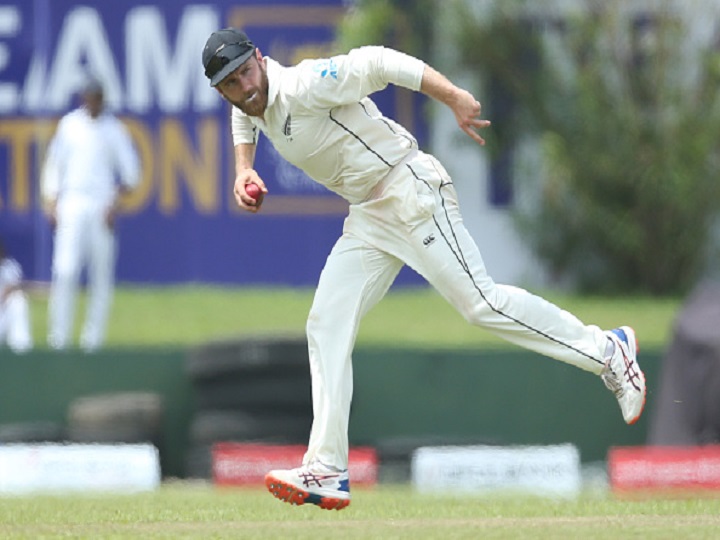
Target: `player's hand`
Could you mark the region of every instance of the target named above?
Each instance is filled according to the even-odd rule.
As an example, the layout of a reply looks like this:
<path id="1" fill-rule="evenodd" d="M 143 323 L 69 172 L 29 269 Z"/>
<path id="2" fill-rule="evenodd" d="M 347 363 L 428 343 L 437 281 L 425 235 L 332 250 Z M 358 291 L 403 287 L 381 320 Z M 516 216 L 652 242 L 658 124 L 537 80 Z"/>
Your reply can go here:
<path id="1" fill-rule="evenodd" d="M 253 213 L 258 212 L 261 208 L 264 196 L 268 191 L 263 181 L 254 169 L 243 169 L 236 177 L 233 190 L 236 202 L 240 208 Z M 261 190 L 261 194 L 257 200 L 247 194 L 244 187 L 249 183 L 253 183 L 259 186 Z"/>
<path id="2" fill-rule="evenodd" d="M 57 200 L 52 200 L 54 201 L 48 202 L 45 210 L 48 221 L 53 232 L 57 226 Z"/>
<path id="3" fill-rule="evenodd" d="M 456 97 L 450 105 L 452 110 L 455 115 L 458 125 L 465 133 L 480 145 L 484 145 L 485 141 L 477 131 L 491 125 L 491 122 L 480 118 L 481 112 L 481 103 L 475 99 L 473 95 L 464 90 L 459 90 Z"/>
<path id="4" fill-rule="evenodd" d="M 105 222 L 107 229 L 111 231 L 114 229 L 116 220 L 117 212 L 117 206 L 114 204 L 108 207 L 105 212 Z"/>

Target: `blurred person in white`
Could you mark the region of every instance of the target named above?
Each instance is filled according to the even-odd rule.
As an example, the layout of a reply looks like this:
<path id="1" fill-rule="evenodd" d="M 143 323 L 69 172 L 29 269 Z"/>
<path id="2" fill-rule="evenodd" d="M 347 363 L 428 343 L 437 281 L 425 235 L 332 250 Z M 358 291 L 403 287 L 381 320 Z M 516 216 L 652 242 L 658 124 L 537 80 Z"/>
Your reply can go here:
<path id="1" fill-rule="evenodd" d="M 105 109 L 103 87 L 96 79 L 90 79 L 83 88 L 81 106 L 65 115 L 60 121 L 49 147 L 42 177 L 42 192 L 49 220 L 55 232 L 51 287 L 49 305 L 49 326 L 48 343 L 52 349 L 63 350 L 70 346 L 74 319 L 75 305 L 82 270 L 87 265 L 88 287 L 88 300 L 84 324 L 80 339 L 80 347 L 87 352 L 97 351 L 104 343 L 113 292 L 116 255 L 116 242 L 114 230 L 120 196 L 138 185 L 140 172 L 139 159 L 128 132 L 120 120 Z"/>
<path id="2" fill-rule="evenodd" d="M 30 328 L 30 312 L 28 302 L 23 290 L 23 275 L 21 266 L 17 260 L 7 255 L 4 246 L 0 240 L 0 345 L 7 345 L 14 353 L 24 353 L 30 350 L 33 344 Z"/>

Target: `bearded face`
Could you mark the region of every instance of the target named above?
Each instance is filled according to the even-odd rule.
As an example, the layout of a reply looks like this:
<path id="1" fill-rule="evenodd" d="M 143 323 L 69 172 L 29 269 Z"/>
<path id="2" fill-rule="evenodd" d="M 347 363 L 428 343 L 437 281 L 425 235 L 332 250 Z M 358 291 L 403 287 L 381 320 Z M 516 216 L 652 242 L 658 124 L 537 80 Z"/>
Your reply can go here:
<path id="1" fill-rule="evenodd" d="M 231 73 L 216 86 L 218 90 L 226 100 L 249 116 L 261 117 L 264 113 L 267 106 L 269 85 L 265 63 L 258 49 L 256 55 L 250 58 Z"/>

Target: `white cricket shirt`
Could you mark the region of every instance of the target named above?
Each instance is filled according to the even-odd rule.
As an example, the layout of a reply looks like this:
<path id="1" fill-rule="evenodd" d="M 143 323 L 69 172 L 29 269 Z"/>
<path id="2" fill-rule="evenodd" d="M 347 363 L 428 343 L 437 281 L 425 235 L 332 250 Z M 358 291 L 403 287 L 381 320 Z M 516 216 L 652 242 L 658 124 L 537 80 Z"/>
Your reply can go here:
<path id="1" fill-rule="evenodd" d="M 43 198 L 51 200 L 72 197 L 79 197 L 94 201 L 102 205 L 108 205 L 112 203 L 117 193 L 115 179 L 117 174 L 121 183 L 129 188 L 135 187 L 139 181 L 139 161 L 129 135 L 123 125 L 114 115 L 104 112 L 96 118 L 92 118 L 85 108 L 79 108 L 65 115 L 60 121 L 55 135 L 49 147 L 43 174 L 42 187 Z"/>
<path id="2" fill-rule="evenodd" d="M 420 60 L 397 51 L 383 47 L 369 46 L 353 50 L 347 54 L 319 60 L 306 60 L 293 67 L 285 67 L 266 56 L 269 85 L 268 105 L 263 119 L 246 115 L 234 106 L 232 110 L 232 129 L 234 144 L 256 143 L 258 129 L 264 133 L 281 156 L 317 181 L 354 204 L 366 200 L 375 184 L 410 152 L 417 148 L 417 141 L 407 130 L 381 113 L 368 95 L 384 88 L 390 83 L 418 91 L 420 87 L 425 64 Z"/>

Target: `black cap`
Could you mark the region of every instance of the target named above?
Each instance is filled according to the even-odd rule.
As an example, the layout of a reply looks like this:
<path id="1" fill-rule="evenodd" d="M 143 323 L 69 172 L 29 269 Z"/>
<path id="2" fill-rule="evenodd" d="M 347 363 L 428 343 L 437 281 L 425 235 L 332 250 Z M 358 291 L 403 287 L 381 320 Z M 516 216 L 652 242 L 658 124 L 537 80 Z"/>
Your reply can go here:
<path id="1" fill-rule="evenodd" d="M 206 77 L 210 80 L 210 85 L 215 86 L 252 56 L 256 47 L 243 31 L 233 28 L 226 28 L 215 32 L 208 38 L 203 50 L 202 59 Z"/>
<path id="2" fill-rule="evenodd" d="M 84 95 L 88 95 L 92 94 L 97 95 L 103 95 L 104 93 L 102 83 L 96 78 L 91 76 L 87 78 L 83 85 L 81 93 Z"/>

